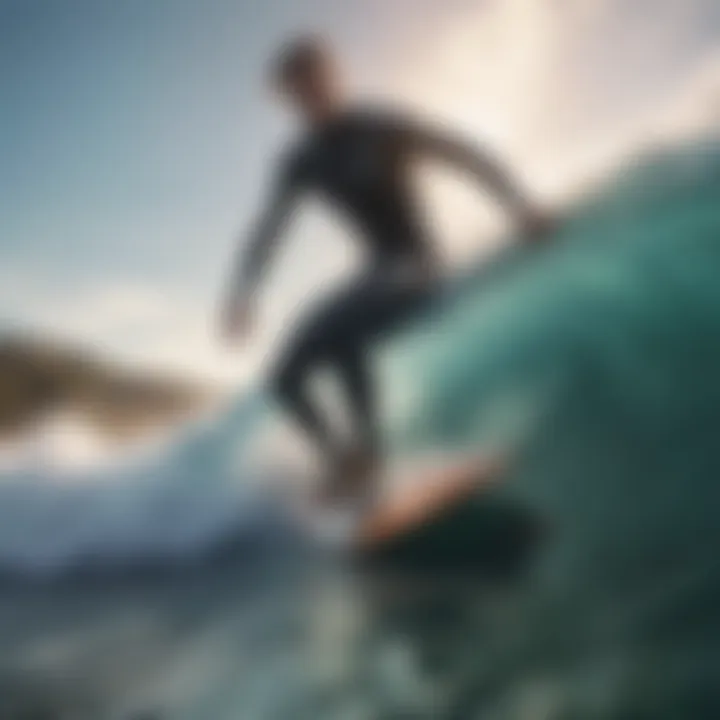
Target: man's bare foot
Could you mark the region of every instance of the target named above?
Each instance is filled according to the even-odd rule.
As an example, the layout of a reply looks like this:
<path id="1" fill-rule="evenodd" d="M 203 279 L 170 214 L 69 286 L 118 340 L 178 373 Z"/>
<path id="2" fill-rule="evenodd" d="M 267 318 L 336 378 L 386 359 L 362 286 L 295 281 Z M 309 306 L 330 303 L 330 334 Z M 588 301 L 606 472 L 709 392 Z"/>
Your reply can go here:
<path id="1" fill-rule="evenodd" d="M 322 502 L 329 504 L 353 500 L 372 500 L 377 489 L 378 481 L 379 457 L 375 454 L 362 449 L 352 449 L 332 463 L 320 491 L 320 498 Z"/>

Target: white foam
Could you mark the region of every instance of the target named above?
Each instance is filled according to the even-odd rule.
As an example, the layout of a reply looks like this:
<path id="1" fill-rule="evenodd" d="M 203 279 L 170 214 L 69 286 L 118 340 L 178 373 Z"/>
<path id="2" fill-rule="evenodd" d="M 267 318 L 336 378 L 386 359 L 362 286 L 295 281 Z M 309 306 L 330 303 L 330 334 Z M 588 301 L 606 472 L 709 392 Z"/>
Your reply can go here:
<path id="1" fill-rule="evenodd" d="M 181 432 L 172 442 L 157 444 L 111 465 L 106 454 L 69 426 L 38 439 L 17 450 L 0 475 L 0 566 L 29 571 L 55 573 L 83 562 L 131 562 L 152 557 L 193 557 L 241 521 L 247 511 L 249 496 L 256 491 L 260 478 L 250 476 L 238 462 L 236 451 L 249 416 L 256 412 L 252 402 L 239 402 L 212 422 L 202 422 Z"/>

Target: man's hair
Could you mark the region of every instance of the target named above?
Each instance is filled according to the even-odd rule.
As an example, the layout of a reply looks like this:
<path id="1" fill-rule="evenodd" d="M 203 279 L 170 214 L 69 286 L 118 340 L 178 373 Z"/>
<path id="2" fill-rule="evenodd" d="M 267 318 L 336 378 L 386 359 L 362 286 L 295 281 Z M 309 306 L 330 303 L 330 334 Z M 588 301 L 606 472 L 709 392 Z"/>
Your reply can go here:
<path id="1" fill-rule="evenodd" d="M 317 36 L 304 36 L 294 39 L 285 44 L 280 51 L 272 64 L 270 73 L 271 81 L 281 87 L 288 87 L 313 75 L 325 62 L 329 54 L 327 43 L 321 38 Z"/>

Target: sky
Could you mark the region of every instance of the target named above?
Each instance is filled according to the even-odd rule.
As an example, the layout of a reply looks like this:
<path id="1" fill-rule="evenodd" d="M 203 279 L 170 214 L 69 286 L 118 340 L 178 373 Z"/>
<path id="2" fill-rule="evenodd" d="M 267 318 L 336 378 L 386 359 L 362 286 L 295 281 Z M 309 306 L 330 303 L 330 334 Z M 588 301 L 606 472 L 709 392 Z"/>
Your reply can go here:
<path id="1" fill-rule="evenodd" d="M 354 253 L 340 222 L 321 208 L 310 206 L 290 236 L 269 282 L 257 341 L 243 352 L 230 353 L 217 343 L 215 316 L 237 243 L 244 240 L 269 182 L 277 151 L 294 131 L 263 83 L 267 60 L 284 40 L 297 32 L 324 32 L 339 49 L 350 85 L 359 96 L 391 98 L 498 148 L 538 196 L 558 197 L 655 128 L 686 125 L 718 111 L 720 67 L 720 5 L 714 0 L 261 0 L 0 0 L 0 329 L 28 329 L 79 344 L 115 359 L 233 383 L 246 382 L 275 350 L 283 329 L 318 286 L 351 271 Z M 490 205 L 450 179 L 437 177 L 428 183 L 429 209 L 449 250 L 470 252 L 499 223 Z"/>

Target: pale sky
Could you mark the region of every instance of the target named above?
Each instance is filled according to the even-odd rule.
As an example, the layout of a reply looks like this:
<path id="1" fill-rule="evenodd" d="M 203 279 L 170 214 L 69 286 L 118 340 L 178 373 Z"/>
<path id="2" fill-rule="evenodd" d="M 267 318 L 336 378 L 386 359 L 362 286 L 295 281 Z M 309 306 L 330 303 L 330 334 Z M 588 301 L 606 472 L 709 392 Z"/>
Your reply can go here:
<path id="1" fill-rule="evenodd" d="M 213 318 L 236 242 L 255 214 L 277 150 L 289 134 L 289 125 L 263 86 L 264 66 L 279 43 L 296 31 L 323 31 L 340 48 L 352 86 L 362 95 L 386 95 L 497 146 L 529 184 L 542 193 L 561 192 L 576 177 L 651 126 L 683 121 L 717 97 L 720 7 L 715 0 L 157 0 L 0 0 L 0 249 L 0 327 L 33 329 L 83 344 L 116 358 L 208 377 L 243 380 L 272 348 L 279 329 L 295 315 L 297 300 L 352 263 L 344 230 L 313 208 L 289 239 L 268 287 L 265 332 L 245 356 L 218 348 Z M 436 182 L 432 205 L 443 240 L 456 249 L 488 227 L 487 205 L 450 183 Z"/>

